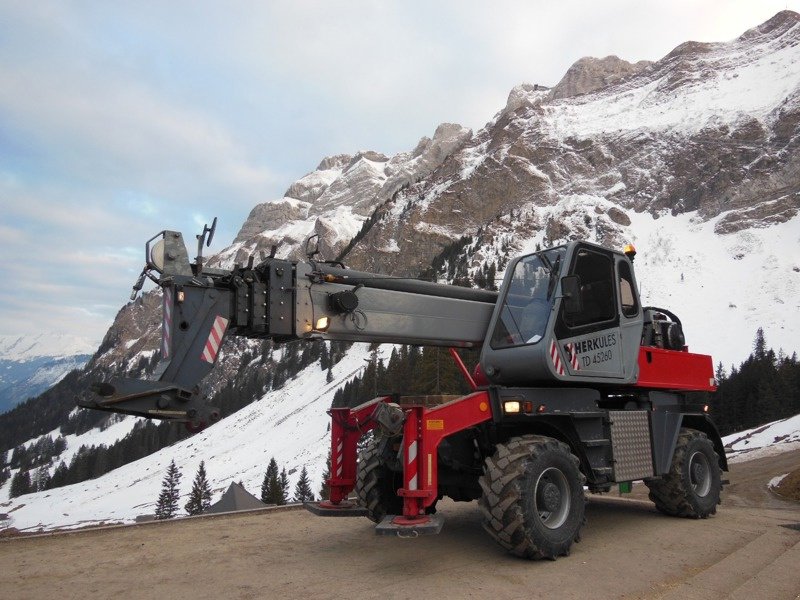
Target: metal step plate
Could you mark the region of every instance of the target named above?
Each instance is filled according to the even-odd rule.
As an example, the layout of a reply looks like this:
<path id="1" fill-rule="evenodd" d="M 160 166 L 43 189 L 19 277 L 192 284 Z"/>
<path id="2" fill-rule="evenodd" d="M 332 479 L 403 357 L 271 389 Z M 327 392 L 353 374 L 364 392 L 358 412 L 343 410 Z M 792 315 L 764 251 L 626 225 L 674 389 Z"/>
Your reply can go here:
<path id="1" fill-rule="evenodd" d="M 303 505 L 306 509 L 316 515 L 326 517 L 360 517 L 369 515 L 367 509 L 351 501 L 342 501 L 339 505 L 334 505 L 325 500 L 320 502 L 305 502 Z"/>
<path id="2" fill-rule="evenodd" d="M 436 514 L 426 515 L 413 524 L 409 522 L 401 516 L 393 515 L 387 515 L 375 528 L 376 535 L 387 535 L 391 536 L 412 538 L 422 535 L 432 535 L 440 533 L 444 523 L 444 517 Z"/>
<path id="3" fill-rule="evenodd" d="M 619 482 L 630 481 L 654 476 L 652 450 L 648 411 L 609 411 L 610 426 L 614 461 L 614 481 Z"/>

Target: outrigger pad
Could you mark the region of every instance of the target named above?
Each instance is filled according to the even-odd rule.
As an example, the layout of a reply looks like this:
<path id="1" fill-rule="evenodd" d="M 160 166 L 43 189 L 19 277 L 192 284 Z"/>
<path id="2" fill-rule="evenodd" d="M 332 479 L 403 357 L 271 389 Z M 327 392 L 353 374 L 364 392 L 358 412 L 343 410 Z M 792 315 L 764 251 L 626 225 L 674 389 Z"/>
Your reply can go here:
<path id="1" fill-rule="evenodd" d="M 351 501 L 346 500 L 337 505 L 333 504 L 328 501 L 314 502 L 305 502 L 303 505 L 306 509 L 316 515 L 326 517 L 359 517 L 368 515 L 367 509 Z"/>
<path id="2" fill-rule="evenodd" d="M 387 535 L 412 538 L 422 535 L 433 535 L 441 532 L 444 522 L 444 517 L 437 514 L 424 515 L 414 519 L 409 519 L 400 515 L 387 515 L 375 528 L 376 535 Z"/>

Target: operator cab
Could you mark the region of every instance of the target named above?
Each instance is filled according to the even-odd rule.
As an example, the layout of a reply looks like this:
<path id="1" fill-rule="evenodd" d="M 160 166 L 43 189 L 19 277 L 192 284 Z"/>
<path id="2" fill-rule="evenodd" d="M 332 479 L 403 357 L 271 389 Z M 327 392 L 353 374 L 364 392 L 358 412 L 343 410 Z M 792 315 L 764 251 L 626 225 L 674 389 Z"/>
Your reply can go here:
<path id="1" fill-rule="evenodd" d="M 504 385 L 530 385 L 560 381 L 630 383 L 636 380 L 637 361 L 642 329 L 642 311 L 630 260 L 626 255 L 584 242 L 574 242 L 517 258 L 510 263 L 489 328 L 489 338 L 481 353 L 481 367 L 492 383 Z"/>

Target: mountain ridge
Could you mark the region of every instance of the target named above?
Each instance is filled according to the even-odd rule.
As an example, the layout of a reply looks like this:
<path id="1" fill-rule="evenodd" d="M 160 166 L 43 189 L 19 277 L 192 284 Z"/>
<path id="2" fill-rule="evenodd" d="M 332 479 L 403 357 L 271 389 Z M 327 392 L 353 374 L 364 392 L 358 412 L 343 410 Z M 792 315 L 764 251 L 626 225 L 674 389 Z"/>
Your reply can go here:
<path id="1" fill-rule="evenodd" d="M 37 396 L 60 381 L 69 371 L 82 368 L 98 348 L 96 342 L 79 336 L 60 334 L 40 334 L 38 335 L 0 335 L 0 413 L 6 412 L 28 398 Z"/>

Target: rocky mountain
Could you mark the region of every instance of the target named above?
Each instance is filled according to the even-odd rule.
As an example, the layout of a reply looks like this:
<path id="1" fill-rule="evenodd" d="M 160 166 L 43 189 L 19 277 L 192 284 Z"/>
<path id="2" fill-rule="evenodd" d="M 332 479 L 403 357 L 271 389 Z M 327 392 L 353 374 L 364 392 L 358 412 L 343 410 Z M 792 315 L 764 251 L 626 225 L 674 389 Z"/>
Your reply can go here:
<path id="1" fill-rule="evenodd" d="M 231 245 L 212 259 L 212 265 L 229 266 L 278 247 L 278 256 L 302 256 L 304 238 L 317 232 L 325 258 L 342 258 L 350 267 L 398 275 L 452 278 L 456 261 L 462 277 L 476 281 L 489 265 L 501 276 L 508 257 L 578 237 L 618 247 L 629 241 L 637 244 L 636 272 L 644 303 L 669 307 L 682 318 L 690 348 L 709 353 L 727 366 L 747 357 L 756 328 L 762 326 L 770 344 L 791 354 L 800 335 L 800 153 L 800 14 L 785 10 L 734 40 L 721 43 L 686 42 L 658 61 L 631 64 L 617 57 L 579 59 L 556 85 L 522 84 L 511 90 L 506 104 L 479 132 L 445 123 L 411 150 L 390 157 L 372 150 L 323 158 L 317 168 L 290 185 L 282 197 L 255 206 Z M 113 373 L 142 373 L 157 356 L 161 300 L 152 292 L 123 308 L 80 380 L 59 396 L 58 385 L 50 396 L 65 416 L 74 408 L 74 388 Z M 274 410 L 287 418 L 311 403 L 329 402 L 334 392 L 318 381 L 321 392 L 289 404 L 273 382 L 263 380 L 252 386 L 252 371 L 281 365 L 281 353 L 244 340 L 228 339 L 223 347 L 224 359 L 204 385 L 211 396 L 227 386 L 262 397 L 255 412 Z M 302 436 L 310 451 L 285 457 L 290 472 L 325 457 L 322 424 Z M 334 383 L 340 385 L 365 365 L 357 345 L 346 357 Z M 260 433 L 265 455 L 283 455 L 284 448 L 270 437 L 270 416 Z M 37 421 L 29 436 L 51 431 L 59 425 L 55 410 L 51 419 Z M 198 456 L 211 449 L 198 440 L 192 448 Z M 257 480 L 258 460 L 244 478 Z M 107 429 L 125 435 L 124 422 Z M 211 429 L 226 428 L 226 419 Z"/>
<path id="2" fill-rule="evenodd" d="M 252 254 L 270 250 L 273 243 L 280 246 L 278 256 L 296 256 L 300 244 L 311 234 L 320 234 L 321 250 L 330 257 L 339 254 L 355 236 L 376 208 L 397 195 L 400 191 L 421 180 L 441 166 L 445 159 L 461 147 L 473 135 L 470 130 L 454 124 L 442 124 L 436 130 L 432 138 L 423 137 L 412 151 L 397 154 L 391 157 L 372 151 L 360 152 L 353 156 L 343 154 L 324 158 L 316 169 L 289 186 L 283 198 L 259 204 L 253 209 L 237 235 L 233 245 L 221 253 L 220 259 L 228 263 L 243 262 Z"/>
<path id="3" fill-rule="evenodd" d="M 719 236 L 790 220 L 800 206 L 800 163 L 796 153 L 800 115 L 800 72 L 797 68 L 799 33 L 797 13 L 784 12 L 731 42 L 713 44 L 685 43 L 656 63 L 630 65 L 613 57 L 601 60 L 581 59 L 551 91 L 523 84 L 512 91 L 507 106 L 430 176 L 402 191 L 395 200 L 380 208 L 376 224 L 348 258 L 360 267 L 391 271 L 416 263 L 417 268 L 427 263 L 437 246 L 484 225 L 489 236 L 505 229 L 491 224 L 495 217 L 517 213 L 514 235 L 517 247 L 528 235 L 543 233 L 543 242 L 551 245 L 568 237 L 591 236 L 605 243 L 619 243 L 631 237 L 627 218 L 618 211 L 677 216 L 694 212 L 702 223 L 721 216 L 714 228 Z M 577 198 L 578 223 L 566 224 L 559 209 L 553 215 L 551 208 Z M 397 239 L 398 251 L 388 252 L 382 240 Z"/>
<path id="4" fill-rule="evenodd" d="M 473 133 L 451 125 L 441 126 L 431 141 L 423 139 L 415 150 L 378 163 L 374 153 L 326 158 L 318 169 L 289 187 L 285 198 L 256 206 L 232 245 L 220 257 L 229 265 L 281 241 L 281 255 L 300 255 L 302 238 L 313 232 L 319 233 L 329 259 L 346 251 L 346 264 L 363 270 L 417 276 L 448 246 L 465 234 L 479 238 L 466 258 L 473 278 L 482 267 L 539 244 L 550 245 L 581 237 L 618 247 L 631 240 L 639 247 L 638 279 L 648 303 L 671 306 L 689 319 L 690 344 L 699 342 L 727 364 L 744 357 L 756 328 L 763 324 L 772 343 L 790 350 L 796 347 L 798 320 L 783 318 L 787 310 L 797 315 L 800 265 L 797 249 L 797 213 L 800 206 L 800 69 L 800 15 L 785 11 L 727 43 L 685 42 L 659 61 L 631 64 L 616 57 L 579 59 L 554 88 L 524 83 L 511 91 L 506 106 L 482 129 Z M 403 165 L 403 178 L 392 177 L 398 165 Z M 358 228 L 357 243 L 346 244 Z"/>
<path id="5" fill-rule="evenodd" d="M 86 364 L 96 348 L 95 342 L 74 336 L 41 334 L 28 336 L 0 335 L 0 413 L 4 412 L 28 398 L 37 396 L 61 380 L 69 371 L 82 368 Z"/>

